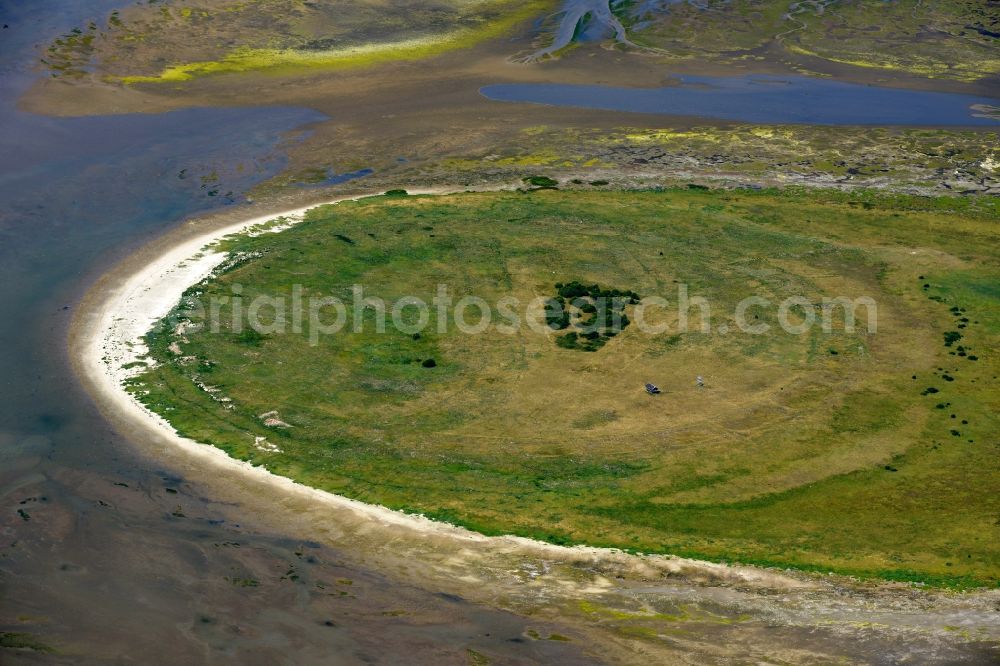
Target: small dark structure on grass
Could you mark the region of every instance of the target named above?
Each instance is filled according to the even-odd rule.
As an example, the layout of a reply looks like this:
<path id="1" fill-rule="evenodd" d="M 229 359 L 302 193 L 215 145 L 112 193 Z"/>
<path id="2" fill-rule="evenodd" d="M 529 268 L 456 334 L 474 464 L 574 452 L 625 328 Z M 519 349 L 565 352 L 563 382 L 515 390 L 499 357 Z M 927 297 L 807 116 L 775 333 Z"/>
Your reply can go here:
<path id="1" fill-rule="evenodd" d="M 650 383 L 646 383 L 645 388 L 646 392 L 651 395 L 656 395 L 661 394 L 661 389 L 655 385 Z"/>

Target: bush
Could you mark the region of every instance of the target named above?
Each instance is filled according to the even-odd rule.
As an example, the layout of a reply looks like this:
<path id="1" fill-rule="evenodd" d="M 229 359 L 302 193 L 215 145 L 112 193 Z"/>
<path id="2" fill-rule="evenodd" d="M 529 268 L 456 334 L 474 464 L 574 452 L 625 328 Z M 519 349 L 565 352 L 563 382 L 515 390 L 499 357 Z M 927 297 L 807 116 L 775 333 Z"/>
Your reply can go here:
<path id="1" fill-rule="evenodd" d="M 435 359 L 431 358 L 423 361 L 421 365 L 425 368 L 433 368 L 437 366 Z"/>
<path id="2" fill-rule="evenodd" d="M 577 281 L 573 281 L 559 286 L 559 295 L 565 299 L 570 299 L 589 296 L 589 289 Z"/>
<path id="3" fill-rule="evenodd" d="M 262 341 L 267 337 L 262 334 L 253 328 L 247 328 L 237 335 L 236 339 L 239 343 L 252 346 L 259 346 Z"/>
<path id="4" fill-rule="evenodd" d="M 578 334 L 575 332 L 571 332 L 556 338 L 556 343 L 560 348 L 569 349 L 577 349 Z"/>
<path id="5" fill-rule="evenodd" d="M 554 188 L 558 185 L 558 181 L 545 176 L 529 176 L 524 178 L 523 177 L 523 182 L 538 188 L 549 189 Z"/>
<path id="6" fill-rule="evenodd" d="M 563 348 L 595 352 L 631 323 L 624 311 L 626 305 L 637 303 L 642 299 L 635 291 L 610 288 L 606 289 L 597 284 L 586 285 L 578 281 L 554 284 L 559 294 L 553 299 L 546 299 L 545 308 L 547 325 L 554 330 L 564 330 L 572 325 L 577 329 L 570 334 L 557 339 L 557 345 Z M 564 310 L 567 300 L 575 307 L 577 311 Z"/>
<path id="7" fill-rule="evenodd" d="M 545 304 L 545 310 L 546 322 L 549 327 L 554 330 L 562 330 L 568 328 L 570 324 L 570 314 L 563 309 L 563 303 L 559 300 L 549 298 Z"/>
<path id="8" fill-rule="evenodd" d="M 570 326 L 570 319 L 568 313 L 562 313 L 557 315 L 546 315 L 546 322 L 549 328 L 553 330 L 564 330 Z"/>

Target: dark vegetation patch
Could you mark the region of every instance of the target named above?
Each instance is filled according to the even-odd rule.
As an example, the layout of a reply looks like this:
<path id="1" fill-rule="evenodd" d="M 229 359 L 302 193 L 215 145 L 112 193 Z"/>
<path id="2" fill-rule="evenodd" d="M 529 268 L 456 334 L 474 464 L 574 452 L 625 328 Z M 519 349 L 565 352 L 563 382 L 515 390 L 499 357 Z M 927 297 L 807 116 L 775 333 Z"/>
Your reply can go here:
<path id="1" fill-rule="evenodd" d="M 538 189 L 556 189 L 558 185 L 558 181 L 549 177 L 535 175 L 537 176 L 529 176 L 522 179 L 524 183 Z"/>
<path id="2" fill-rule="evenodd" d="M 630 290 L 603 288 L 596 284 L 586 285 L 578 281 L 556 284 L 557 295 L 545 302 L 546 323 L 555 331 L 575 329 L 556 338 L 556 344 L 561 348 L 592 352 L 598 351 L 612 338 L 624 331 L 631 322 L 625 310 L 626 306 L 638 304 L 641 299 L 638 293 Z"/>
<path id="3" fill-rule="evenodd" d="M 29 651 L 51 654 L 57 653 L 55 649 L 45 643 L 33 634 L 21 632 L 0 632 L 0 648 Z"/>

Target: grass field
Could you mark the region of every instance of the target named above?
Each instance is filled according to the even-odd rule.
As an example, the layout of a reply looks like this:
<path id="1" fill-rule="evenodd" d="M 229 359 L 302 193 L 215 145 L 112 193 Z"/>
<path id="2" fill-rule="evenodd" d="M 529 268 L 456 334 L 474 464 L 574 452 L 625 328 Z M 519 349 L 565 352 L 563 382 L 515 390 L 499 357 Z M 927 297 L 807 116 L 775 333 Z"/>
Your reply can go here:
<path id="1" fill-rule="evenodd" d="M 1000 338 L 1000 265 L 996 201 L 861 194 L 684 190 L 645 192 L 541 190 L 517 193 L 469 193 L 444 197 L 384 196 L 315 209 L 303 224 L 282 232 L 227 240 L 235 260 L 189 293 L 186 300 L 241 295 L 221 306 L 218 332 L 199 319 L 177 329 L 175 317 L 149 335 L 151 366 L 131 382 L 132 391 L 186 435 L 298 481 L 358 499 L 427 514 L 489 533 L 515 533 L 561 543 L 583 543 L 960 586 L 996 585 L 1000 575 L 997 360 L 992 356 Z M 654 336 L 630 325 L 595 351 L 565 348 L 551 329 L 464 334 L 451 325 L 441 334 L 436 310 L 420 335 L 393 329 L 377 334 L 371 307 L 356 321 L 351 310 L 352 284 L 390 303 L 408 295 L 430 302 L 442 283 L 454 297 L 549 299 L 574 281 L 676 301 L 680 285 L 711 303 L 710 333 L 694 307 L 688 332 L 678 332 L 676 305 L 648 317 L 670 329 Z M 301 298 L 333 295 L 347 303 L 347 329 L 310 345 L 309 333 L 233 331 L 233 301 L 245 308 L 259 295 L 292 299 L 295 284 Z M 854 333 L 837 324 L 798 335 L 781 331 L 773 308 L 753 307 L 748 316 L 773 328 L 763 336 L 738 331 L 733 311 L 742 299 L 757 295 L 774 302 L 802 295 L 818 318 L 822 297 L 870 297 L 877 302 L 877 332 L 868 331 L 862 309 Z M 642 390 L 646 381 L 664 389 L 658 397 Z"/>

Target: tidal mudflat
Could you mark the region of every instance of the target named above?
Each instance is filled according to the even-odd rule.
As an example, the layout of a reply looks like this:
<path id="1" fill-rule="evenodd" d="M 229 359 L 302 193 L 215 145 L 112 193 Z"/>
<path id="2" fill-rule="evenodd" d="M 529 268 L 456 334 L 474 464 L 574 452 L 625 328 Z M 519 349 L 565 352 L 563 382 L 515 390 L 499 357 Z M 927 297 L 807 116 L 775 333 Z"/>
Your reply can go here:
<path id="1" fill-rule="evenodd" d="M 124 6 L 63 1 L 54 12 L 12 10 L 3 48 L 17 49 L 17 65 L 5 70 L 9 200 L 3 223 L 6 309 L 24 314 L 5 323 L 4 490 L 9 499 L 0 554 L 0 660 L 94 662 L 137 653 L 143 661 L 422 661 L 444 663 L 722 662 L 736 660 L 989 662 L 997 650 L 990 447 L 997 166 L 995 125 L 955 126 L 937 114 L 912 128 L 878 115 L 874 125 L 824 125 L 805 95 L 789 100 L 814 115 L 746 122 L 700 114 L 637 112 L 487 100 L 484 85 L 594 86 L 655 91 L 678 76 L 757 89 L 800 78 L 820 92 L 840 85 L 979 100 L 995 98 L 995 25 L 979 3 L 595 2 L 352 4 L 209 0 Z M 648 295 L 683 280 L 726 300 L 748 283 L 777 296 L 798 287 L 819 298 L 845 286 L 862 286 L 878 295 L 889 325 L 873 337 L 845 333 L 752 345 L 738 337 L 665 339 L 658 356 L 637 345 L 637 322 L 612 336 L 577 325 L 594 315 L 584 303 L 565 320 L 551 302 L 545 311 L 553 332 L 523 339 L 434 336 L 357 340 L 308 367 L 314 351 L 272 333 L 203 337 L 196 329 L 144 332 L 195 284 L 221 295 L 236 276 L 261 293 L 296 274 L 333 293 L 355 274 L 392 293 L 409 274 L 413 288 L 426 288 L 435 270 L 466 284 L 569 301 L 566 293 Z M 100 313 L 113 301 L 138 329 L 117 341 L 128 362 L 88 355 L 126 383 L 97 390 L 80 364 Z M 281 233 L 220 239 L 220 233 L 274 215 Z M 155 309 L 121 288 L 136 281 L 164 292 Z M 644 414 L 612 401 L 656 399 L 641 388 L 651 381 L 664 390 Z M 215 244 L 148 273 L 190 242 Z M 453 192 L 449 197 L 407 196 L 399 190 Z M 396 193 L 318 208 L 333 200 Z"/>

